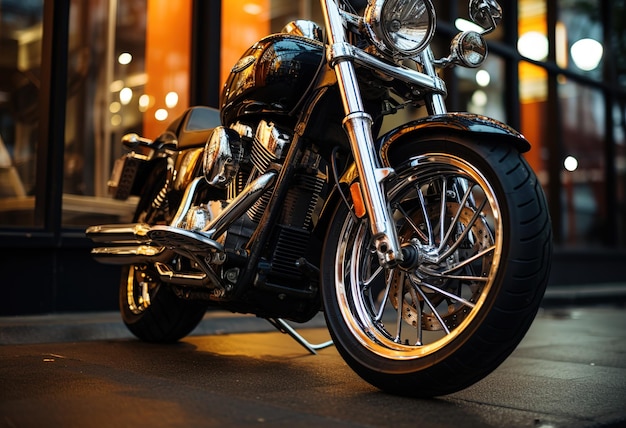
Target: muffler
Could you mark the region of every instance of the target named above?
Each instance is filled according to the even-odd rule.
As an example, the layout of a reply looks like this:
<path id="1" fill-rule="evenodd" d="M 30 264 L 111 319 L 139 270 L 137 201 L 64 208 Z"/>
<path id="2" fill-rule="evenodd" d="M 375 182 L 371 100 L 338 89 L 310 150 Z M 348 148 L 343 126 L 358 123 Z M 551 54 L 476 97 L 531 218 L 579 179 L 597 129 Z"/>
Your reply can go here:
<path id="1" fill-rule="evenodd" d="M 136 224 L 118 224 L 91 226 L 86 231 L 87 237 L 101 246 L 93 248 L 91 252 L 94 258 L 100 263 L 121 265 L 154 262 L 168 262 L 177 253 L 192 259 L 214 253 L 223 253 L 224 249 L 221 244 L 208 238 L 205 233 L 197 231 L 191 231 L 170 226 L 160 225 L 150 226 L 146 224 L 138 223 Z"/>
<path id="2" fill-rule="evenodd" d="M 150 229 L 149 225 L 141 223 L 134 223 L 130 224 L 121 224 L 99 225 L 89 227 L 86 231 L 86 236 L 96 243 L 109 245 L 94 248 L 90 251 L 96 261 L 106 264 L 123 265 L 154 262 L 157 261 L 167 261 L 173 256 L 173 252 L 162 246 L 154 245 L 150 245 L 150 240 L 147 234 Z"/>

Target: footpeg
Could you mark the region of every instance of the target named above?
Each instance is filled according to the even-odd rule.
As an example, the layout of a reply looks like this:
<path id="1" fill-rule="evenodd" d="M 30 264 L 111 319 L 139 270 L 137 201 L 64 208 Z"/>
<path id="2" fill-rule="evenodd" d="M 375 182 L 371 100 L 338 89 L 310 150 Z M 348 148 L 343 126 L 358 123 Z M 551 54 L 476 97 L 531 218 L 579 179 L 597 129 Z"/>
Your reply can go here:
<path id="1" fill-rule="evenodd" d="M 205 254 L 219 252 L 224 252 L 223 246 L 219 243 L 209 238 L 208 234 L 198 231 L 194 231 L 182 229 L 171 226 L 158 225 L 153 227 L 146 233 L 150 240 L 154 243 L 176 251 L 181 250 L 192 253 L 201 253 Z"/>

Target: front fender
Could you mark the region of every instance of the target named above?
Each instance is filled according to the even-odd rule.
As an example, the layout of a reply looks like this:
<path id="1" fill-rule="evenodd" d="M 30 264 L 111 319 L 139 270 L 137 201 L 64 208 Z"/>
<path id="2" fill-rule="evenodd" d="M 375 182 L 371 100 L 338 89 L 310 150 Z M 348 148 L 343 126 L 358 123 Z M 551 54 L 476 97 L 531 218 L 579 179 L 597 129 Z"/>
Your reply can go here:
<path id="1" fill-rule="evenodd" d="M 435 115 L 409 122 L 389 132 L 378 139 L 381 157 L 385 165 L 390 165 L 389 158 L 389 151 L 391 147 L 409 138 L 415 141 L 416 136 L 421 140 L 435 138 L 444 139 L 466 135 L 479 136 L 485 139 L 497 138 L 503 142 L 511 145 L 522 154 L 530 149 L 530 144 L 523 135 L 506 124 L 485 116 L 468 113 L 448 113 L 441 115 Z"/>

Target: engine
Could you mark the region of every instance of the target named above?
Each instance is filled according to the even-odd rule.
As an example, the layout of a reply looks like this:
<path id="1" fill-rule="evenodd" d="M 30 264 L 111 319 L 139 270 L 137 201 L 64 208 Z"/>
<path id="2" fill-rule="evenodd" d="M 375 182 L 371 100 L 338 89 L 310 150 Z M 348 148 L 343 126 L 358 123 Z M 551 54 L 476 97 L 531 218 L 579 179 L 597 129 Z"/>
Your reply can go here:
<path id="1" fill-rule="evenodd" d="M 301 157 L 292 184 L 285 195 L 278 221 L 274 226 L 260 263 L 254 284 L 256 289 L 278 296 L 283 300 L 287 296 L 303 299 L 312 298 L 317 292 L 317 275 L 311 275 L 312 266 L 319 263 L 320 245 L 312 233 L 328 191 L 328 165 L 323 158 L 311 149 L 307 149 Z M 224 205 L 246 192 L 246 188 L 259 177 L 271 170 L 279 170 L 284 162 L 293 136 L 271 123 L 261 120 L 254 131 L 248 126 L 237 123 L 229 129 L 221 129 L 219 135 L 211 138 L 205 150 L 204 172 L 206 180 L 213 186 L 224 189 L 226 197 Z M 228 253 L 245 255 L 251 238 L 261 222 L 273 193 L 274 186 L 269 186 L 250 205 L 242 215 L 229 226 L 225 234 L 220 239 Z M 234 285 L 239 272 L 237 267 L 224 266 L 222 277 Z"/>

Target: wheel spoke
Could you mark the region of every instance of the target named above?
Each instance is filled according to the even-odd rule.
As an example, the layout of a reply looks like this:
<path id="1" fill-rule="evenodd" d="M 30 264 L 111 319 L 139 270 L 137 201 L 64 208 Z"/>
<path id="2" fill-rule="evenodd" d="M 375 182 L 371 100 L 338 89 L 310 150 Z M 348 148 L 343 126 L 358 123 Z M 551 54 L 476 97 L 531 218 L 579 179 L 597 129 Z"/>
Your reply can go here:
<path id="1" fill-rule="evenodd" d="M 386 305 L 388 301 L 391 288 L 395 271 L 394 269 L 391 269 L 388 276 L 384 293 L 382 300 L 381 298 L 381 303 L 377 313 L 374 319 L 375 322 L 380 322 L 383 316 Z M 401 284 L 404 279 L 404 272 L 400 272 L 401 278 L 400 277 Z M 374 307 L 374 305 L 371 306 Z"/>
<path id="2" fill-rule="evenodd" d="M 428 245 L 433 245 L 434 241 L 433 232 L 429 216 L 427 211 L 425 199 L 421 189 L 419 186 L 416 186 L 418 197 L 420 201 L 421 208 L 423 217 L 426 224 L 426 228 L 428 233 L 427 241 Z"/>
<path id="3" fill-rule="evenodd" d="M 424 301 L 429 307 L 434 316 L 435 316 L 441 325 L 446 334 L 450 334 L 450 331 L 446 325 L 443 319 L 430 300 L 424 291 L 419 287 L 414 287 L 417 292 L 421 296 Z M 412 279 L 411 282 L 413 282 Z"/>
<path id="4" fill-rule="evenodd" d="M 442 177 L 441 196 L 439 223 L 440 245 L 440 252 L 443 247 L 445 242 L 444 238 L 445 236 L 445 228 L 446 210 L 447 212 L 446 205 L 447 181 L 446 177 L 444 176 Z"/>
<path id="5" fill-rule="evenodd" d="M 366 279 L 361 281 L 363 286 L 364 286 L 364 289 L 369 287 L 372 281 L 383 271 L 383 267 L 379 266 L 370 276 L 370 277 Z"/>
<path id="6" fill-rule="evenodd" d="M 463 231 L 457 239 L 455 243 L 449 247 L 446 251 L 439 255 L 437 262 L 438 263 L 446 259 L 456 251 L 466 237 L 478 218 L 479 218 L 484 207 L 486 205 L 487 199 L 484 199 L 478 209 L 474 213 L 471 220 L 468 223 Z"/>
<path id="7" fill-rule="evenodd" d="M 445 244 L 449 239 L 456 227 L 462 212 L 471 194 L 471 192 L 475 184 L 470 185 L 472 186 L 468 186 L 468 187 L 460 203 L 459 204 L 459 208 L 455 214 L 455 215 L 451 222 L 446 234 L 442 239 L 438 250 L 439 252 L 443 251 Z"/>
<path id="8" fill-rule="evenodd" d="M 450 298 L 463 304 L 471 308 L 475 308 L 475 304 L 467 300 L 456 294 L 447 291 L 441 288 L 425 282 L 420 282 L 418 283 L 411 279 L 411 282 L 413 285 L 429 304 L 429 300 L 425 296 L 421 287 L 424 287 Z"/>
<path id="9" fill-rule="evenodd" d="M 429 238 L 425 235 L 423 231 L 419 229 L 419 228 L 408 214 L 400 204 L 396 204 L 396 208 L 402 215 L 407 222 L 411 227 L 416 234 L 421 238 L 423 242 L 429 242 Z"/>
<path id="10" fill-rule="evenodd" d="M 485 256 L 496 249 L 495 245 L 494 245 L 476 254 L 457 264 L 452 267 L 439 273 L 443 276 L 467 266 Z M 481 277 L 477 278 L 484 279 L 486 278 Z"/>

